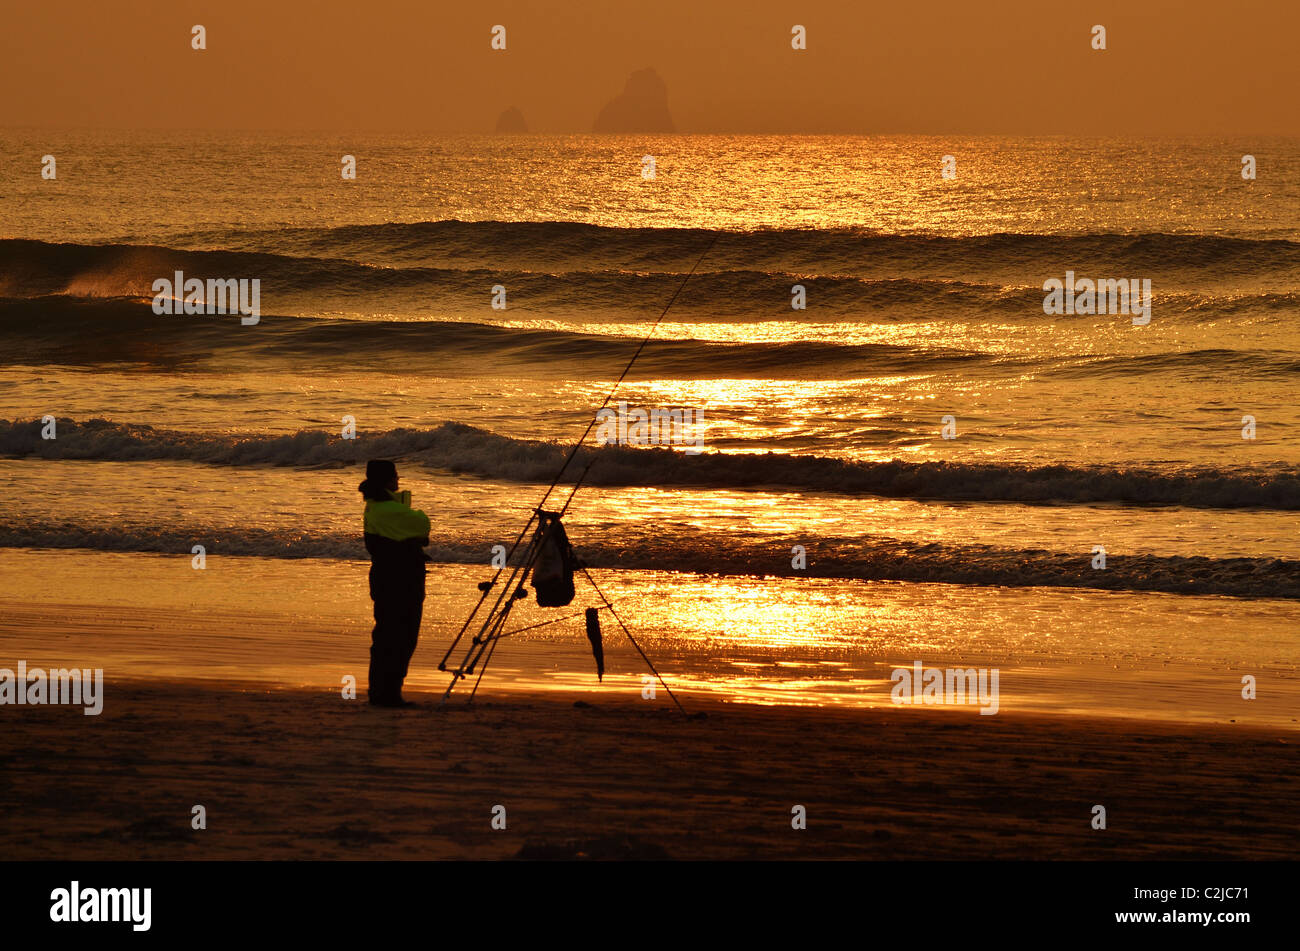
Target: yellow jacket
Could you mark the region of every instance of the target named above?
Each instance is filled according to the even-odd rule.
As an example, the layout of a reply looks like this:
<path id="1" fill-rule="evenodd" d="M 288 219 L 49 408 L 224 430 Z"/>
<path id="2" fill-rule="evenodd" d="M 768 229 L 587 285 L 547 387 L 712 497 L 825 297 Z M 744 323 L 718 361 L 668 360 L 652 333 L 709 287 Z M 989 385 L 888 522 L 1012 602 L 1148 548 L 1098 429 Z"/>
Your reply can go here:
<path id="1" fill-rule="evenodd" d="M 386 501 L 366 500 L 364 515 L 364 531 L 366 535 L 376 535 L 395 541 L 404 541 L 412 539 L 427 539 L 431 526 L 430 518 L 422 511 L 410 508 L 410 490 L 397 493 L 390 493 L 391 499 Z"/>

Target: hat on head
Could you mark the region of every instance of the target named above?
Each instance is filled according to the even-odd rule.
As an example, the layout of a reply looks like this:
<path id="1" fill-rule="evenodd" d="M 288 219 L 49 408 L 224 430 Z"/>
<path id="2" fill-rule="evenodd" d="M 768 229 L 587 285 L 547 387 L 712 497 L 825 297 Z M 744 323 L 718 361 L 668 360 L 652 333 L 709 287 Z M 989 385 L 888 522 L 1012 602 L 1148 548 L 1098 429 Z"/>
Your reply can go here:
<path id="1" fill-rule="evenodd" d="M 373 459 L 367 462 L 366 471 L 366 480 L 381 484 L 385 484 L 398 475 L 395 464 L 391 460 Z"/>

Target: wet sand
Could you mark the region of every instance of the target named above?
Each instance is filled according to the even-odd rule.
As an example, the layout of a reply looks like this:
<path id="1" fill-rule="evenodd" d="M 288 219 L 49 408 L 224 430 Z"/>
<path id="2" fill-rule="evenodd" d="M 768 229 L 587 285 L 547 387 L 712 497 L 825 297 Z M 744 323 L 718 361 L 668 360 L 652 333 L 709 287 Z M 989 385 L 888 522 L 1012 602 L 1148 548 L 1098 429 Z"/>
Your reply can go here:
<path id="1" fill-rule="evenodd" d="M 891 708 L 891 669 L 914 665 L 1000 669 L 1000 712 L 1118 718 L 1290 730 L 1300 739 L 1300 677 L 1290 648 L 1300 610 L 1292 602 L 963 586 L 700 577 L 683 574 L 594 571 L 595 576 L 673 689 L 694 698 L 763 704 Z M 206 571 L 192 571 L 190 555 L 0 549 L 0 666 L 104 668 L 106 681 L 201 682 L 220 689 L 235 683 L 328 690 L 349 676 L 364 684 L 372 623 L 364 562 L 210 556 Z M 580 611 L 596 600 L 585 588 L 570 609 L 549 610 L 521 601 L 514 623 L 555 622 L 503 640 L 483 686 L 485 699 L 565 690 L 595 701 L 639 697 L 647 667 L 608 617 L 604 617 L 606 676 L 598 682 Z M 485 571 L 477 566 L 432 564 L 421 635 L 407 682 L 416 691 L 441 691 L 448 679 L 436 667 L 472 604 Z M 1242 699 L 1242 677 L 1248 674 L 1258 682 L 1257 699 Z"/>
<path id="2" fill-rule="evenodd" d="M 665 694 L 641 700 L 643 663 L 608 625 L 604 683 L 597 681 L 579 618 L 505 641 L 474 707 L 461 690 L 441 711 L 432 705 L 448 679 L 435 667 L 463 610 L 471 569 L 438 565 L 406 694 L 426 701 L 423 709 L 385 712 L 339 696 L 342 679 L 354 676 L 363 699 L 369 628 L 363 571 L 351 563 L 315 565 L 263 559 L 227 559 L 195 573 L 187 559 L 124 554 L 0 552 L 9 587 L 0 600 L 0 667 L 102 667 L 105 675 L 104 712 L 88 718 L 79 707 L 0 706 L 0 849 L 11 859 L 511 858 L 532 857 L 964 859 L 1111 858 L 1292 858 L 1300 829 L 1300 766 L 1293 671 L 1259 665 L 1260 700 L 1241 700 L 1239 665 L 1199 662 L 1179 668 L 1154 654 L 1130 660 L 1100 641 L 1096 656 L 1020 653 L 1020 666 L 1003 666 L 1001 711 L 982 717 L 976 707 L 906 708 L 889 705 L 887 664 L 919 657 L 943 665 L 942 635 L 973 646 L 948 655 L 965 665 L 1004 664 L 1009 654 L 980 654 L 976 609 L 1000 604 L 998 592 L 970 591 L 970 605 L 935 617 L 871 653 L 850 654 L 804 612 L 809 592 L 789 591 L 786 610 L 761 591 L 704 609 L 678 591 L 672 612 L 654 600 L 654 580 L 609 576 L 608 588 L 633 617 L 649 651 L 696 720 L 678 714 Z M 1054 641 L 1072 604 L 1092 618 L 1106 604 L 1052 599 Z M 887 639 L 890 627 L 840 620 L 844 639 Z M 1254 621 L 1261 646 L 1286 625 L 1281 613 Z M 882 611 L 901 602 L 893 588 L 869 589 Z M 206 807 L 207 829 L 190 828 L 194 805 Z M 795 805 L 807 810 L 807 829 L 790 828 Z M 1090 826 L 1097 803 L 1107 808 L 1107 829 Z M 1240 616 L 1254 606 L 1223 600 L 1220 610 Z M 496 805 L 505 806 L 506 829 L 491 828 Z M 1222 629 L 1212 613 L 1198 627 Z M 964 595 L 934 587 L 930 598 Z"/>
<path id="3" fill-rule="evenodd" d="M 1247 726 L 1197 726 L 1119 719 L 1003 714 L 981 717 L 971 710 L 800 708 L 690 701 L 696 719 L 681 716 L 662 693 L 653 701 L 540 694 L 398 711 L 377 710 L 329 691 L 112 682 L 100 717 L 85 717 L 79 707 L 5 706 L 0 744 L 0 849 L 10 859 L 498 859 L 518 856 L 703 859 L 1209 859 L 1292 858 L 1300 830 L 1300 768 L 1294 734 Z M 1094 803 L 1107 807 L 1107 829 L 1090 828 Z M 192 806 L 206 807 L 207 829 L 191 829 Z M 807 809 L 807 829 L 790 828 L 795 804 Z M 496 805 L 505 806 L 506 829 L 490 826 Z"/>

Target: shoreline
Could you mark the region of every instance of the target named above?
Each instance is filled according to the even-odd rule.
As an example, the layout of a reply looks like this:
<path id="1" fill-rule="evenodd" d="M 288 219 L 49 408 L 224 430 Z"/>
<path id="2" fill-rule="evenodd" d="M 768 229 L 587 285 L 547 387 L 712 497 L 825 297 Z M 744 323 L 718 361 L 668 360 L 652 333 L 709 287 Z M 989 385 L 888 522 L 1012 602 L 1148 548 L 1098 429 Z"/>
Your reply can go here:
<path id="1" fill-rule="evenodd" d="M 1295 604 L 1223 598 L 972 587 L 941 583 L 831 582 L 814 579 L 756 581 L 668 574 L 592 570 L 675 693 L 765 705 L 891 708 L 892 672 L 903 667 L 1000 670 L 1000 713 L 1062 713 L 1191 724 L 1258 725 L 1300 732 L 1300 669 L 1278 659 L 1295 632 Z M 144 556 L 121 553 L 0 550 L 0 570 L 9 582 L 0 603 L 0 668 L 103 668 L 110 695 L 118 681 L 203 682 L 217 689 L 244 682 L 330 690 L 351 676 L 364 685 L 372 623 L 365 571 L 356 563 L 210 557 L 205 571 L 193 570 L 189 554 Z M 522 603 L 515 619 L 518 628 L 548 622 L 503 641 L 483 686 L 488 696 L 577 691 L 595 702 L 640 695 L 647 667 L 616 626 L 604 618 L 605 678 L 599 682 L 580 611 L 598 601 L 589 595 L 576 599 L 569 614 Z M 450 676 L 435 669 L 467 613 L 483 571 L 477 567 L 431 564 L 420 639 L 407 681 L 410 690 L 442 693 Z M 1257 685 L 1256 700 L 1243 699 L 1246 675 Z"/>

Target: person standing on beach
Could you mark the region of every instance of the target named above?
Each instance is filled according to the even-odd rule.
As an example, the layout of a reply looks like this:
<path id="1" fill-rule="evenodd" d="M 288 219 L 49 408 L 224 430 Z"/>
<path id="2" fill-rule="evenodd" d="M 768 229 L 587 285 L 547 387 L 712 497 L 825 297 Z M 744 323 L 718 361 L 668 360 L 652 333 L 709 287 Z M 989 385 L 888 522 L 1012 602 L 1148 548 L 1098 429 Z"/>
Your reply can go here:
<path id="1" fill-rule="evenodd" d="M 401 698 L 402 685 L 417 644 L 425 594 L 425 556 L 422 548 L 429 544 L 430 520 L 424 512 L 410 508 L 410 491 L 399 492 L 396 465 L 390 460 L 369 460 L 364 481 L 358 487 L 365 500 L 364 521 L 364 542 L 372 560 L 369 575 L 370 595 L 374 603 L 375 624 L 372 635 L 368 681 L 368 703 L 382 707 L 403 707 L 416 705 Z"/>

